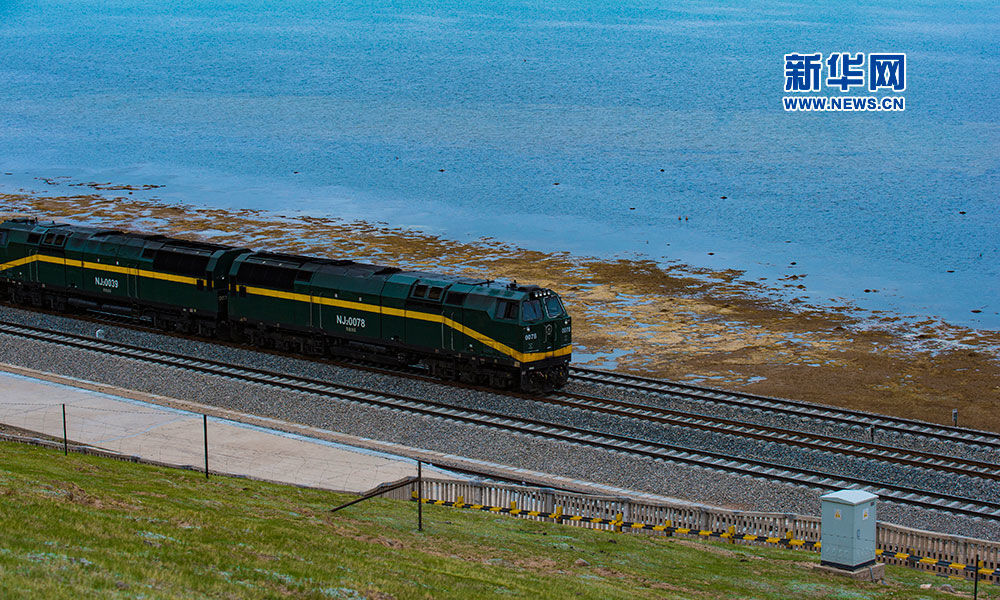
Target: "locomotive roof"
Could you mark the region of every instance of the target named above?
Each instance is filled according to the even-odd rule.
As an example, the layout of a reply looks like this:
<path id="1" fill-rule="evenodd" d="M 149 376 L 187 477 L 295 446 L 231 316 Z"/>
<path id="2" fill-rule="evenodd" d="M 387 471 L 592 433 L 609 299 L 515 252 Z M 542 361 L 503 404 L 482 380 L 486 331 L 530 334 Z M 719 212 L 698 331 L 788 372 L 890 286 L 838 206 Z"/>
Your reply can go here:
<path id="1" fill-rule="evenodd" d="M 358 262 L 348 259 L 329 259 L 282 253 L 268 252 L 254 252 L 242 257 L 243 262 L 251 262 L 296 269 L 304 268 L 321 273 L 327 272 L 345 276 L 362 277 L 395 275 L 401 277 L 408 277 L 425 282 L 429 285 L 440 285 L 445 286 L 456 283 L 472 285 L 486 285 L 493 283 L 487 280 L 475 279 L 462 276 L 406 270 L 397 267 Z"/>
<path id="2" fill-rule="evenodd" d="M 236 249 L 231 246 L 208 242 L 196 241 L 174 238 L 159 234 L 134 233 L 92 226 L 66 224 L 53 221 L 45 222 L 29 217 L 21 217 L 6 221 L 3 225 L 22 225 L 21 229 L 29 231 L 40 230 L 38 233 L 46 232 L 57 229 L 62 233 L 92 239 L 98 238 L 121 237 L 134 240 L 141 240 L 152 243 L 158 243 L 176 248 L 215 252 L 214 251 Z"/>
<path id="3" fill-rule="evenodd" d="M 410 283 L 418 282 L 429 286 L 448 287 L 460 285 L 466 292 L 513 299 L 532 297 L 546 291 L 535 285 L 523 286 L 512 283 L 508 284 L 486 279 L 476 279 L 463 276 L 402 269 L 395 267 L 358 262 L 348 259 L 331 259 L 305 256 L 288 253 L 262 251 L 256 252 L 246 249 L 246 253 L 237 262 L 248 262 L 342 276 L 362 278 L 377 277 L 400 279 Z M 225 250 L 245 250 L 236 246 L 174 238 L 158 234 L 130 233 L 119 230 L 83 225 L 75 225 L 50 221 L 44 222 L 32 217 L 19 217 L 4 221 L 3 226 L 42 234 L 55 228 L 67 234 L 91 239 L 119 237 L 146 242 L 155 249 L 166 246 L 172 249 L 197 253 Z"/>

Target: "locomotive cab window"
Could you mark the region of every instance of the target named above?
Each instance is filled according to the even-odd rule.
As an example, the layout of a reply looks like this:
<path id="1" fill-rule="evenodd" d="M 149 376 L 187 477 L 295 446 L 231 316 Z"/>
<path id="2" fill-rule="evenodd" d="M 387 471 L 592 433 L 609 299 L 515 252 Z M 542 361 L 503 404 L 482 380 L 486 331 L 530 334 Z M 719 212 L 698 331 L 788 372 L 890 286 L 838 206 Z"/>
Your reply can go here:
<path id="1" fill-rule="evenodd" d="M 532 322 L 537 321 L 542 318 L 542 312 L 541 301 L 537 300 L 530 300 L 522 303 L 522 319 L 527 322 Z"/>
<path id="2" fill-rule="evenodd" d="M 440 300 L 442 293 L 443 289 L 439 287 L 431 287 L 428 294 L 428 299 L 433 300 Z"/>
<path id="3" fill-rule="evenodd" d="M 558 296 L 552 295 L 545 297 L 544 306 L 546 314 L 549 318 L 558 318 L 566 315 L 565 310 Z"/>
<path id="4" fill-rule="evenodd" d="M 515 320 L 518 316 L 518 305 L 516 302 L 505 300 L 499 300 L 497 304 L 496 318 L 501 319 Z"/>
<path id="5" fill-rule="evenodd" d="M 42 241 L 43 244 L 47 244 L 50 245 L 54 243 L 55 237 L 55 233 L 49 233 L 46 234 Z"/>
<path id="6" fill-rule="evenodd" d="M 424 285 L 416 285 L 413 290 L 412 296 L 417 298 L 421 298 L 425 297 L 427 292 L 428 286 Z"/>
<path id="7" fill-rule="evenodd" d="M 41 235 L 37 233 L 32 233 L 27 236 L 27 244 L 38 244 L 41 239 Z"/>

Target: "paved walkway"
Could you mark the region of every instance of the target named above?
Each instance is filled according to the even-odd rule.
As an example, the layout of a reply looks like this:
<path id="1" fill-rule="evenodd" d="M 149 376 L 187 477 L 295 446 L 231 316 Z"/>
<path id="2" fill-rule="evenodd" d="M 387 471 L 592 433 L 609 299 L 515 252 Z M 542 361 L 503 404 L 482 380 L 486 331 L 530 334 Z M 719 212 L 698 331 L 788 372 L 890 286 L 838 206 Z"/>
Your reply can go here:
<path id="1" fill-rule="evenodd" d="M 44 434 L 61 439 L 63 434 L 62 404 L 66 405 L 66 422 L 69 441 L 176 465 L 204 466 L 204 425 L 198 406 L 171 399 L 159 399 L 154 403 L 69 385 L 77 382 L 56 376 L 36 374 L 51 381 L 4 371 L 31 372 L 0 364 L 0 423 Z M 363 492 L 383 483 L 416 474 L 416 462 L 411 459 L 209 415 L 207 422 L 210 471 L 251 476 L 262 479 L 341 491 Z M 426 469 L 425 475 L 440 478 L 449 476 L 435 469 Z M 296 429 L 295 424 L 283 424 L 282 429 Z M 210 415 L 219 411 L 205 406 Z M 78 382 L 86 387 L 101 387 Z"/>

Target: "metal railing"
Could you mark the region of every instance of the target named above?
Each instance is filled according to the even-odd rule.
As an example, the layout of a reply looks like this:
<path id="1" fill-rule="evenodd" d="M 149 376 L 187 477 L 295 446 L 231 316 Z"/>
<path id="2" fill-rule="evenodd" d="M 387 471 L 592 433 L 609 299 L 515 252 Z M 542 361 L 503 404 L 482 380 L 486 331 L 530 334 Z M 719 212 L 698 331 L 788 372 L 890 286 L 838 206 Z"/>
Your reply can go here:
<path id="1" fill-rule="evenodd" d="M 814 516 L 793 514 L 742 511 L 677 504 L 647 502 L 627 497 L 588 495 L 551 489 L 507 484 L 454 481 L 423 478 L 423 496 L 430 499 L 454 502 L 461 498 L 465 503 L 502 507 L 510 506 L 513 501 L 523 512 L 534 511 L 553 514 L 560 506 L 563 513 L 610 520 L 620 513 L 624 520 L 653 524 L 666 523 L 695 530 L 724 531 L 732 527 L 737 535 L 755 535 L 763 537 L 788 537 L 809 542 L 820 542 L 821 518 Z M 944 574 L 956 574 L 955 569 L 914 561 L 912 555 L 971 566 L 978 555 L 982 568 L 993 569 L 1000 567 L 1000 542 L 950 535 L 879 522 L 877 528 L 877 549 L 882 551 L 880 560 L 887 563 L 915 567 Z M 609 530 L 615 527 L 608 523 L 562 520 L 566 525 Z M 416 486 L 409 485 L 385 494 L 385 498 L 410 499 Z M 521 518 L 551 520 L 545 516 L 524 516 L 522 511 Z M 655 535 L 659 532 L 638 529 L 632 531 Z M 895 558 L 896 553 L 910 554 L 910 558 Z M 1000 579 L 992 576 L 987 578 L 997 583 Z M 810 543 L 801 547 L 809 550 Z"/>

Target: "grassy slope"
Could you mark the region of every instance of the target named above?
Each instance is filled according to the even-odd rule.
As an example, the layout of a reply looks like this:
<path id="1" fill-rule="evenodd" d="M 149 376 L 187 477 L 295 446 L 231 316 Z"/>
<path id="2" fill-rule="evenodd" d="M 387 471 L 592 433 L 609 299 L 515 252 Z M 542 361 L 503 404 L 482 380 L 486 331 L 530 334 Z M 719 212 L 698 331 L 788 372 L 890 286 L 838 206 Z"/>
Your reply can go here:
<path id="1" fill-rule="evenodd" d="M 140 598 L 453 598 L 465 600 L 488 597 L 561 598 L 944 598 L 955 596 L 918 588 L 920 583 L 943 584 L 943 579 L 901 568 L 889 568 L 887 586 L 860 583 L 812 572 L 808 565 L 818 559 L 811 553 L 670 538 L 600 532 L 450 508 L 425 507 L 425 532 L 415 531 L 415 504 L 375 499 L 332 515 L 326 510 L 349 497 L 332 493 L 219 477 L 207 482 L 196 473 L 137 465 L 0 442 L 0 598 Z M 995 587 L 989 586 L 979 597 L 1000 597 Z M 951 582 L 960 589 L 971 589 L 967 584 Z"/>

